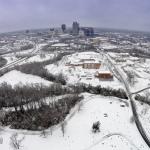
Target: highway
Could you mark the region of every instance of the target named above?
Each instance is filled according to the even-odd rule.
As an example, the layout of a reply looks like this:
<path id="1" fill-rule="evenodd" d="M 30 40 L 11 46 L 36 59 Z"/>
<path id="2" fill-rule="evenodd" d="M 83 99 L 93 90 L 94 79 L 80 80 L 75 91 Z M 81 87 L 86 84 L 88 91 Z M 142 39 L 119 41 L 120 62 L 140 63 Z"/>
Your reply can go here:
<path id="1" fill-rule="evenodd" d="M 117 66 L 115 65 L 114 64 L 109 55 L 108 54 L 103 52 L 103 54 L 111 65 L 114 69 L 113 69 L 119 77 L 123 84 L 124 84 L 126 91 L 126 95 L 127 93 L 128 98 L 130 101 L 132 111 L 135 123 L 137 127 L 137 128 L 141 135 L 143 139 L 149 148 L 150 148 L 150 141 L 148 137 L 144 128 L 143 127 L 141 122 L 140 121 L 136 108 L 135 100 L 134 97 L 133 97 L 129 87 L 128 83 L 124 77 L 123 76 L 123 75 Z M 102 51 L 98 49 L 97 48 L 97 52 L 101 53 L 100 52 Z"/>
<path id="2" fill-rule="evenodd" d="M 8 64 L 7 64 L 4 66 L 0 68 L 0 71 L 5 71 L 7 69 L 13 68 L 13 67 L 26 60 L 30 58 L 31 57 L 33 56 L 26 56 L 22 58 L 20 58 L 18 59 Z M 39 47 L 37 48 L 38 45 L 36 43 L 35 45 L 32 52 L 30 53 L 33 54 L 34 54 L 38 52 L 39 51 Z"/>

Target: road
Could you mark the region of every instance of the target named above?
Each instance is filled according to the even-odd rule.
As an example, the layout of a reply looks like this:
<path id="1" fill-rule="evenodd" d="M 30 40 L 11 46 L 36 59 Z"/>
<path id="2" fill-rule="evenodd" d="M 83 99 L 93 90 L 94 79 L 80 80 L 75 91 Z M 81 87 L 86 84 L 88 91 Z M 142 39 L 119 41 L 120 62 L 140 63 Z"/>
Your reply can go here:
<path id="1" fill-rule="evenodd" d="M 13 67 L 26 60 L 30 58 L 31 57 L 33 56 L 25 56 L 27 57 L 20 58 L 8 64 L 7 64 L 4 66 L 0 68 L 0 71 L 5 71 L 7 69 L 13 68 Z M 31 53 L 32 54 L 37 53 L 39 50 L 39 46 L 37 49 L 38 44 L 37 46 L 36 42 L 33 50 Z"/>
<path id="2" fill-rule="evenodd" d="M 142 92 L 146 90 L 150 89 L 150 87 L 149 87 L 142 89 L 138 91 L 132 93 L 132 95 L 134 95 Z"/>
<path id="3" fill-rule="evenodd" d="M 150 141 L 146 133 L 146 132 L 143 127 L 141 122 L 140 121 L 136 108 L 135 100 L 134 97 L 133 97 L 128 84 L 126 80 L 123 76 L 121 72 L 117 66 L 115 65 L 114 64 L 112 60 L 111 59 L 108 54 L 103 52 L 103 54 L 107 59 L 108 61 L 114 69 L 114 70 L 119 77 L 123 84 L 124 84 L 128 98 L 130 101 L 133 115 L 135 123 L 137 127 L 137 128 L 141 135 L 143 139 L 149 148 L 150 148 Z M 97 50 L 100 54 L 100 50 L 98 49 Z"/>

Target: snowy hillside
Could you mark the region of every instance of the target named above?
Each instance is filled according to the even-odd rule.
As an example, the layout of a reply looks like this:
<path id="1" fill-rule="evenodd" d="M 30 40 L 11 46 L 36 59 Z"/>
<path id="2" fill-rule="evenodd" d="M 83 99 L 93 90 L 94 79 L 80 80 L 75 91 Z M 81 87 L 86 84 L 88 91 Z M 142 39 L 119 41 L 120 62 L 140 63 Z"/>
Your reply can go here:
<path id="1" fill-rule="evenodd" d="M 22 73 L 19 71 L 14 70 L 12 71 L 11 71 L 5 74 L 4 76 L 0 77 L 0 84 L 4 83 L 5 82 L 13 86 L 17 85 L 21 85 L 21 84 L 25 85 L 30 84 L 28 85 L 33 84 L 40 84 L 47 85 L 47 86 L 51 84 L 52 83 L 48 81 L 41 78 L 37 76 L 26 74 Z"/>
<path id="2" fill-rule="evenodd" d="M 64 137 L 62 131 L 61 126 L 57 126 L 45 131 L 46 133 L 46 138 L 42 137 L 40 132 L 22 131 L 16 130 L 12 130 L 5 128 L 1 133 L 0 137 L 3 138 L 3 144 L 0 144 L 0 149 L 10 150 L 10 137 L 14 132 L 18 133 L 20 137 L 26 136 L 24 140 L 23 139 L 21 150 L 41 150 L 44 146 L 44 150 L 48 150 L 51 148 L 54 150 L 64 149 L 65 150 L 100 150 L 98 149 L 105 150 L 130 150 L 128 149 L 137 150 L 137 149 L 144 150 L 148 150 L 139 133 L 136 128 L 135 124 L 131 120 L 132 114 L 131 109 L 129 103 L 125 100 L 121 100 L 117 98 L 110 97 L 110 98 L 88 94 L 83 94 L 85 98 L 79 108 L 76 105 L 75 109 L 72 109 L 72 114 L 75 110 L 76 113 L 69 119 L 65 125 L 64 130 Z M 100 126 L 100 133 L 92 133 L 92 124 L 96 121 L 100 121 L 101 125 Z M 32 145 L 31 143 L 32 140 Z"/>

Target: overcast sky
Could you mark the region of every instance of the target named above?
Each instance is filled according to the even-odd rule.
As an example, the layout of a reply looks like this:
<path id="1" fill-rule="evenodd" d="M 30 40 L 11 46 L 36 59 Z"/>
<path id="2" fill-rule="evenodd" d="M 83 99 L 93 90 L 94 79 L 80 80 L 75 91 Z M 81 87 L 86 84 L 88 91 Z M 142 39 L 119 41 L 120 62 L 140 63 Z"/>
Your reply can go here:
<path id="1" fill-rule="evenodd" d="M 150 0 L 0 0 L 0 32 L 5 32 L 9 31 L 25 29 L 40 28 L 46 28 L 55 26 L 57 27 L 64 23 L 65 23 L 70 27 L 73 21 L 78 21 L 81 25 L 86 26 L 102 27 L 109 28 L 129 29 L 150 31 Z"/>

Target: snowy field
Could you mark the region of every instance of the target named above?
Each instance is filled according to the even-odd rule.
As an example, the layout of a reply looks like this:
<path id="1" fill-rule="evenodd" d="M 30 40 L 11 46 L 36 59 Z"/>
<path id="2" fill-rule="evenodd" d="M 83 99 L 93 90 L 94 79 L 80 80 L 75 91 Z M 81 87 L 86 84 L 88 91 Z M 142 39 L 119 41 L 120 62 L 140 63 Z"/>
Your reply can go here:
<path id="1" fill-rule="evenodd" d="M 23 140 L 21 150 L 43 150 L 41 149 L 48 150 L 50 149 L 55 150 L 61 150 L 59 149 L 68 150 L 148 150 L 148 148 L 145 144 L 138 131 L 134 123 L 131 122 L 132 113 L 130 106 L 126 100 L 122 100 L 117 98 L 109 97 L 98 96 L 89 94 L 84 94 L 84 99 L 81 106 L 79 110 L 77 106 L 70 112 L 76 112 L 70 119 L 66 119 L 67 121 L 65 125 L 65 132 L 64 137 L 62 133 L 61 126 L 56 126 L 51 129 L 52 133 L 50 133 L 50 129 L 46 130 L 46 137 L 42 137 L 39 132 L 33 132 L 17 130 L 13 130 L 6 128 L 1 132 L 0 136 L 1 140 L 3 137 L 3 142 L 0 146 L 0 149 L 5 150 L 11 150 L 10 142 L 10 138 L 13 133 L 18 133 L 20 138 L 25 136 L 25 139 Z M 92 133 L 92 124 L 97 121 L 100 121 L 101 125 L 100 126 L 100 133 Z M 67 117 L 69 118 L 71 114 Z"/>
<path id="2" fill-rule="evenodd" d="M 1 84 L 5 82 L 13 86 L 14 87 L 16 85 L 25 85 L 30 84 L 28 85 L 33 84 L 42 84 L 47 86 L 51 84 L 53 82 L 46 81 L 48 80 L 43 79 L 40 77 L 34 75 L 26 74 L 16 70 L 12 70 L 14 71 L 11 71 L 7 73 L 1 77 L 0 78 L 0 84 Z"/>

